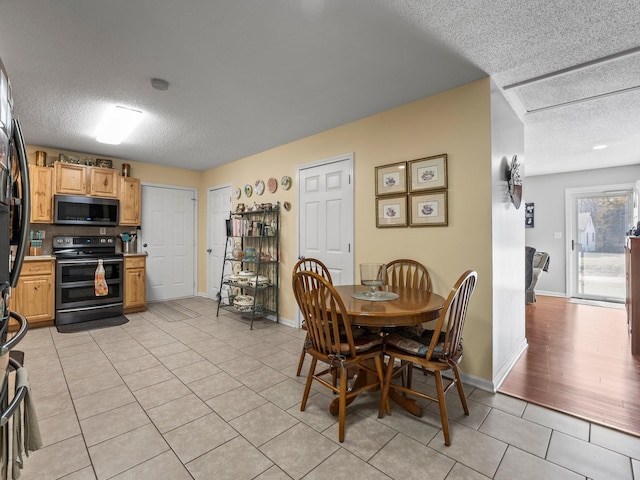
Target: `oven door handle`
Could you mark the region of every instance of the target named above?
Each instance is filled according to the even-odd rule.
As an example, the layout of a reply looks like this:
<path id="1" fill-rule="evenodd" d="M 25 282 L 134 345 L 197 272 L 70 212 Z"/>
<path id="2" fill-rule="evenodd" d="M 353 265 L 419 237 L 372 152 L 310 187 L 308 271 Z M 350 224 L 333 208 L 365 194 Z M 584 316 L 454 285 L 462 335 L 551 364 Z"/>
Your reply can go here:
<path id="1" fill-rule="evenodd" d="M 94 264 L 97 266 L 99 258 L 82 258 L 80 259 L 58 259 L 57 262 L 60 265 L 71 265 L 84 264 L 82 265 L 90 264 Z M 103 258 L 103 264 L 110 264 L 123 263 L 123 258 Z"/>
<path id="2" fill-rule="evenodd" d="M 11 311 L 9 315 L 21 325 L 17 333 L 8 341 L 3 345 L 0 346 L 0 356 L 4 356 L 20 342 L 26 334 L 28 329 L 28 322 L 25 317 L 20 314 L 16 312 Z"/>

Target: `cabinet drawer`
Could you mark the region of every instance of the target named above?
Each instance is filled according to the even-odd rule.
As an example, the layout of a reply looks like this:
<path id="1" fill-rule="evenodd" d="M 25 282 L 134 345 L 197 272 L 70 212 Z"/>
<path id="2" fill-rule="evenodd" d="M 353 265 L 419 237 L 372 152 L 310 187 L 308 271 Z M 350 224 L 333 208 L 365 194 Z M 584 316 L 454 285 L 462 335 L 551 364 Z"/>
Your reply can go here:
<path id="1" fill-rule="evenodd" d="M 133 268 L 143 268 L 145 267 L 146 259 L 143 255 L 138 257 L 125 257 L 125 267 L 126 269 Z"/>
<path id="2" fill-rule="evenodd" d="M 22 269 L 20 273 L 20 277 L 40 275 L 52 275 L 54 272 L 54 264 L 53 260 L 25 260 L 23 264 Z"/>

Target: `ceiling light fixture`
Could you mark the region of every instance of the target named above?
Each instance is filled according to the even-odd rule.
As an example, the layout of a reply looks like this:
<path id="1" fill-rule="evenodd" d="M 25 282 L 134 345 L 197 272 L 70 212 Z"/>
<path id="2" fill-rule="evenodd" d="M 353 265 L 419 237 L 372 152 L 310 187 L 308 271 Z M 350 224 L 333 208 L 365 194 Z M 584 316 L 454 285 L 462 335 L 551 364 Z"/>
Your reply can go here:
<path id="1" fill-rule="evenodd" d="M 116 145 L 120 144 L 131 132 L 141 120 L 142 112 L 121 106 L 116 106 L 107 113 L 103 119 L 98 129 L 96 140 L 102 143 Z"/>
<path id="2" fill-rule="evenodd" d="M 169 82 L 163 79 L 157 78 L 152 78 L 151 80 L 151 84 L 153 88 L 157 90 L 164 91 L 168 90 L 169 86 Z"/>
<path id="3" fill-rule="evenodd" d="M 606 149 L 607 147 L 607 145 L 603 144 L 599 145 L 592 146 L 593 150 L 599 150 Z"/>

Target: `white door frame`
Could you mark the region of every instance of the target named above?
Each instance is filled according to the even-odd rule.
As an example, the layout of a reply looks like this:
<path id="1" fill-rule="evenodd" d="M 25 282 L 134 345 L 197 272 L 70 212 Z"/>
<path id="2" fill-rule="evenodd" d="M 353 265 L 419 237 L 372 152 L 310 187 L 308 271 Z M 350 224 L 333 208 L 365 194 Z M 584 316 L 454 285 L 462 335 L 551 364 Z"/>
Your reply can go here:
<path id="1" fill-rule="evenodd" d="M 566 282 L 565 289 L 567 297 L 571 298 L 577 290 L 577 269 L 575 252 L 572 248 L 572 240 L 574 240 L 574 234 L 577 230 L 575 223 L 577 219 L 575 208 L 575 196 L 593 193 L 603 193 L 609 191 L 634 190 L 634 183 L 622 184 L 602 185 L 565 188 L 565 233 L 566 243 L 565 247 L 566 251 L 565 255 L 566 261 Z"/>
<path id="2" fill-rule="evenodd" d="M 197 295 L 197 262 L 198 240 L 198 223 L 197 219 L 198 205 L 199 200 L 198 195 L 198 191 L 196 188 L 174 185 L 156 183 L 146 182 L 141 182 L 141 193 L 143 187 L 155 187 L 160 188 L 180 190 L 192 192 L 194 198 L 192 215 L 193 213 L 194 227 L 193 260 L 193 282 L 192 295 Z M 142 245 L 142 249 L 138 248 L 142 252 L 147 253 L 144 247 L 145 241 L 145 230 L 144 225 L 141 225 L 141 239 L 138 239 L 139 245 Z M 144 209 L 144 205 L 141 205 L 141 210 Z M 141 219 L 142 217 L 142 210 L 141 212 Z"/>
<path id="3" fill-rule="evenodd" d="M 229 211 L 231 211 L 231 206 L 232 184 L 230 183 L 214 186 L 207 189 L 206 227 L 206 244 L 207 248 L 206 274 L 207 283 L 206 288 L 206 293 L 207 297 L 215 300 L 214 287 L 219 279 L 213 278 L 213 268 L 211 260 L 211 255 L 209 251 L 211 247 L 212 240 L 210 237 L 210 232 L 211 232 L 209 223 L 210 217 L 210 210 L 209 195 L 218 190 L 229 189 Z M 223 264 L 222 268 L 224 268 Z"/>

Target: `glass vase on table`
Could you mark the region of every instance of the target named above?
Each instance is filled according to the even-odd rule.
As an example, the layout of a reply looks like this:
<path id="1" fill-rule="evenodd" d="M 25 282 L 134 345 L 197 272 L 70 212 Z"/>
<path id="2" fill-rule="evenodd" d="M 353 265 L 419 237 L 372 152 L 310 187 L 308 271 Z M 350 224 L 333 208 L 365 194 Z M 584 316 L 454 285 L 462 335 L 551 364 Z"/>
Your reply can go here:
<path id="1" fill-rule="evenodd" d="M 362 263 L 360 266 L 360 270 L 361 284 L 370 287 L 370 291 L 364 293 L 365 296 L 374 298 L 378 297 L 382 294 L 378 289 L 386 284 L 386 264 L 382 263 Z"/>

